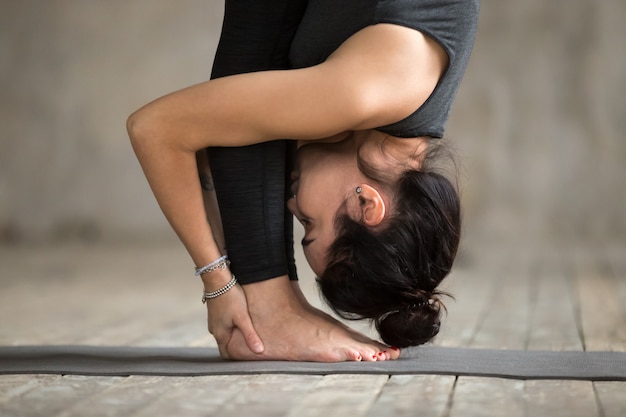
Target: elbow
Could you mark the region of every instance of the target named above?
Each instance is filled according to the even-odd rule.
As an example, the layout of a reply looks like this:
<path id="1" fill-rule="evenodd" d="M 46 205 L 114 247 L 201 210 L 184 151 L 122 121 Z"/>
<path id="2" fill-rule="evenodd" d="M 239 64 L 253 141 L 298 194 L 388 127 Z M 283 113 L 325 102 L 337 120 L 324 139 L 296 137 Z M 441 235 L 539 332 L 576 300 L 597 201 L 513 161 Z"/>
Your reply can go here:
<path id="1" fill-rule="evenodd" d="M 181 122 L 157 106 L 151 105 L 147 105 L 131 114 L 127 119 L 126 126 L 129 138 L 134 151 L 139 159 L 148 153 L 171 152 L 184 152 L 195 153 L 198 149 L 193 148 L 193 144 L 189 143 L 183 133 Z"/>
<path id="2" fill-rule="evenodd" d="M 150 123 L 145 116 L 145 112 L 141 109 L 134 112 L 127 118 L 126 125 L 127 132 L 133 149 L 138 157 L 140 154 L 142 149 L 145 149 L 147 143 L 150 139 L 150 135 L 149 131 L 151 130 Z"/>
<path id="3" fill-rule="evenodd" d="M 127 118 L 126 127 L 132 147 L 139 161 L 151 154 L 162 152 L 171 145 L 171 136 L 163 123 L 162 118 L 158 117 L 151 111 L 149 107 L 144 107 L 134 112 Z"/>

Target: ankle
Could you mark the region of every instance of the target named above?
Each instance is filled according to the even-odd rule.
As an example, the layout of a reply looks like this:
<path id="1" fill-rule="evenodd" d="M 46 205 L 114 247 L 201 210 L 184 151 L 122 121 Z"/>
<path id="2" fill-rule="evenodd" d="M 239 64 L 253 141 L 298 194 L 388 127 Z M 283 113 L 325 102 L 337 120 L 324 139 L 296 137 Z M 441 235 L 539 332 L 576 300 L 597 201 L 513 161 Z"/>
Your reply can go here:
<path id="1" fill-rule="evenodd" d="M 282 311 L 285 309 L 293 308 L 298 302 L 295 294 L 287 276 L 280 276 L 280 277 L 245 285 L 243 287 L 247 302 L 249 311 L 254 314 L 255 313 L 270 311 Z"/>

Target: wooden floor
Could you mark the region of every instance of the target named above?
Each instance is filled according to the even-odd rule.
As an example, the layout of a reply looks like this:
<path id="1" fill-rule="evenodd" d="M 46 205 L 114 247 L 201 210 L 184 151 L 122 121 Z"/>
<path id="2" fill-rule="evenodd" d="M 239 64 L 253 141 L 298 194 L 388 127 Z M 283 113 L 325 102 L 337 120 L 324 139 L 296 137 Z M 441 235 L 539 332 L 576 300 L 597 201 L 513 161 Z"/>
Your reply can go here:
<path id="1" fill-rule="evenodd" d="M 101 377 L 0 375 L 0 416 L 14 416 L 238 416 L 375 416 L 508 416 L 626 416 L 626 383 L 553 380 L 532 381 L 446 376 L 329 375 L 325 376 L 283 375 L 215 376 L 187 378 L 161 377 Z M 205 330 L 205 313 L 199 299 L 200 288 L 187 257 L 179 245 L 100 245 L 93 246 L 65 245 L 41 248 L 0 247 L 0 345 L 41 344 L 72 344 L 158 346 L 213 346 L 213 342 Z M 456 269 L 444 285 L 457 299 L 448 303 L 449 312 L 436 345 L 481 348 L 559 350 L 626 350 L 626 244 L 570 246 L 541 244 L 515 245 L 503 244 L 468 247 L 467 241 Z M 310 276 L 304 272 L 303 285 L 315 305 L 320 305 Z"/>

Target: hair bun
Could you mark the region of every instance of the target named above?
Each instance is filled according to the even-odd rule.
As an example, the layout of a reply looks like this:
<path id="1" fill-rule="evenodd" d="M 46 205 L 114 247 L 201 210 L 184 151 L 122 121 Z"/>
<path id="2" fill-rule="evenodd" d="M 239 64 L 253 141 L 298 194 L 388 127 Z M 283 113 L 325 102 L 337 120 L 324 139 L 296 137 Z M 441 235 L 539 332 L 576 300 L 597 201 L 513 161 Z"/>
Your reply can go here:
<path id="1" fill-rule="evenodd" d="M 375 325 L 383 341 L 391 346 L 404 347 L 420 345 L 429 341 L 437 335 L 439 331 L 441 322 L 440 316 L 442 304 L 438 297 L 430 297 L 422 301 L 403 304 L 399 309 L 387 313 L 375 320 Z"/>

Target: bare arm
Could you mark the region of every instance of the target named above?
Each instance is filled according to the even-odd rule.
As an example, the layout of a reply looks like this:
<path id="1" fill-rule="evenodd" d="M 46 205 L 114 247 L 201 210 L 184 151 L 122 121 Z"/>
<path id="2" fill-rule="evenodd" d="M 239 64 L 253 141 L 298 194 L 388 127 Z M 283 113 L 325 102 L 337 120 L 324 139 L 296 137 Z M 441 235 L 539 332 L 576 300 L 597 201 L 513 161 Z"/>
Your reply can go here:
<path id="1" fill-rule="evenodd" d="M 134 149 L 161 208 L 197 265 L 205 264 L 218 257 L 220 252 L 205 217 L 195 157 L 196 151 L 211 146 L 240 146 L 283 138 L 312 140 L 329 137 L 346 131 L 371 128 L 395 122 L 409 115 L 426 100 L 434 88 L 445 66 L 444 58 L 430 40 L 414 30 L 391 25 L 377 25 L 365 29 L 350 38 L 325 62 L 317 66 L 299 70 L 256 72 L 217 79 L 170 94 L 147 105 L 133 114 L 128 121 L 128 129 Z"/>
<path id="2" fill-rule="evenodd" d="M 329 137 L 345 131 L 371 128 L 400 120 L 421 105 L 433 90 L 442 71 L 441 59 L 431 41 L 414 30 L 391 25 L 378 25 L 363 30 L 348 40 L 324 63 L 314 67 L 297 70 L 260 72 L 220 78 L 173 93 L 144 106 L 128 119 L 128 129 L 134 149 L 161 208 L 197 265 L 203 265 L 218 257 L 220 252 L 205 217 L 195 157 L 196 151 L 211 146 L 241 146 L 281 138 L 309 140 Z"/>
<path id="3" fill-rule="evenodd" d="M 214 238 L 219 248 L 221 248 L 222 254 L 227 252 L 224 236 L 220 211 L 215 189 L 206 151 L 202 150 L 196 153 L 196 158 L 204 203 L 207 220 L 211 226 Z"/>
<path id="4" fill-rule="evenodd" d="M 326 62 L 313 67 L 295 70 L 255 72 L 216 79 L 184 89 L 161 98 L 145 106 L 130 121 L 133 128 L 151 135 L 153 141 L 165 141 L 181 150 L 194 151 L 210 146 L 242 146 L 277 139 L 315 140 L 332 136 L 345 131 L 373 128 L 395 122 L 409 115 L 425 101 L 434 88 L 445 66 L 445 58 L 429 39 L 414 30 L 392 25 L 378 25 L 367 28 L 350 38 Z"/>

